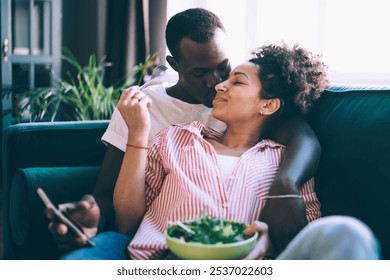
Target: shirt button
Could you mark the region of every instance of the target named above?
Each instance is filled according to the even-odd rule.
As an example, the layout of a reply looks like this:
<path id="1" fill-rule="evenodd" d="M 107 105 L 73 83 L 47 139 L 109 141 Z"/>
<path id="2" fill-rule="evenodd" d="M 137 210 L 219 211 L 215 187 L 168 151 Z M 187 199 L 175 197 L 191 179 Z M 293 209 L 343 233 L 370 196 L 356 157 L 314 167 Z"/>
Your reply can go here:
<path id="1" fill-rule="evenodd" d="M 224 207 L 222 208 L 227 208 L 228 207 L 228 203 L 226 202 L 224 202 L 222 206 Z"/>

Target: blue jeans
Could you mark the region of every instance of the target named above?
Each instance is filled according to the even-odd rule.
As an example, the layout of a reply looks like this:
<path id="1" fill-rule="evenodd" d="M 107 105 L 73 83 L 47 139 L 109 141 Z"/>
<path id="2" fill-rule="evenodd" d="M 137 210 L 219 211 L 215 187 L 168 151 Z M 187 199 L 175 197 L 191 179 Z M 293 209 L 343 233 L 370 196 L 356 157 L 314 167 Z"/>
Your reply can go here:
<path id="1" fill-rule="evenodd" d="M 372 232 L 368 226 L 356 218 L 345 216 L 327 216 L 314 221 L 301 230 L 278 257 L 277 259 L 284 260 L 375 260 L 380 259 L 381 255 L 380 245 Z"/>
<path id="2" fill-rule="evenodd" d="M 63 255 L 60 259 L 63 260 L 128 260 L 129 258 L 127 246 L 131 240 L 131 237 L 117 232 L 103 232 L 96 235 L 93 239 L 95 246 L 93 247 L 83 247 L 79 249 L 69 252 Z"/>

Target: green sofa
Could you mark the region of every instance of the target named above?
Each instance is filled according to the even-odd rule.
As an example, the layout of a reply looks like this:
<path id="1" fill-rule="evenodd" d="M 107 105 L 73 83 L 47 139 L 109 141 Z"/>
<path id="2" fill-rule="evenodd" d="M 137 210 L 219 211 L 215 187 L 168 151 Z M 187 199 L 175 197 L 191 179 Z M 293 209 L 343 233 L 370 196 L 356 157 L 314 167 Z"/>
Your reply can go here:
<path id="1" fill-rule="evenodd" d="M 3 203 L 4 259 L 52 259 L 57 257 L 55 245 L 47 229 L 47 222 L 43 216 L 43 204 L 36 194 L 36 190 L 39 186 L 45 190 L 54 203 L 62 203 L 80 198 L 82 194 L 91 192 L 96 180 L 105 151 L 105 147 L 100 139 L 108 125 L 108 121 L 87 121 L 83 122 L 30 123 L 14 125 L 6 129 L 3 138 L 3 187 L 2 191 Z"/>
<path id="2" fill-rule="evenodd" d="M 106 147 L 99 141 L 109 121 L 91 121 L 86 122 L 41 123 L 13 125 L 6 130 L 3 141 L 3 161 L 4 259 L 52 259 L 57 257 L 57 252 L 47 228 L 47 222 L 42 215 L 43 207 L 35 191 L 38 187 L 44 188 L 55 204 L 78 199 L 83 194 L 92 191 Z M 388 220 L 390 213 L 390 204 L 386 202 L 390 196 L 390 125 L 390 86 L 385 88 L 333 87 L 327 90 L 306 118 L 317 134 L 322 146 L 322 158 L 315 178 L 318 196 L 322 204 L 323 215 L 349 215 L 359 218 L 370 226 L 380 241 L 382 248 L 382 257 L 390 260 L 390 224 Z"/>

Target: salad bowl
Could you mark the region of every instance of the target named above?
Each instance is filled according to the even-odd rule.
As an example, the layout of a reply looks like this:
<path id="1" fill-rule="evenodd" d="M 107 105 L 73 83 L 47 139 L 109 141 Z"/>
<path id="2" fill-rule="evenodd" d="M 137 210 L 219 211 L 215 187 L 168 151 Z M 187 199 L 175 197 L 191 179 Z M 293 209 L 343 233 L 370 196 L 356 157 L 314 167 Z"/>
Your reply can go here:
<path id="1" fill-rule="evenodd" d="M 252 236 L 246 236 L 243 234 L 244 224 L 226 221 L 222 222 L 208 217 L 204 217 L 197 221 L 185 224 L 180 222 L 173 226 L 167 228 L 164 233 L 166 238 L 169 250 L 180 259 L 193 260 L 231 260 L 240 259 L 246 256 L 254 247 L 257 241 L 258 233 Z"/>

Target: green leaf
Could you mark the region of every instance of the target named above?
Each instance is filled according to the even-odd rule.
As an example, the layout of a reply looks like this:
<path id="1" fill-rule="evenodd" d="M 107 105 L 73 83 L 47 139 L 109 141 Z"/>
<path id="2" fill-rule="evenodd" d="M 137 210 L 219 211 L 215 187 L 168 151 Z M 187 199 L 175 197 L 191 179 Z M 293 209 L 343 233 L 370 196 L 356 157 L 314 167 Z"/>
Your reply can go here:
<path id="1" fill-rule="evenodd" d="M 149 68 L 154 65 L 157 53 L 146 57 L 144 62 L 136 65 L 130 73 L 124 77 L 123 82 L 118 85 L 105 85 L 105 74 L 106 68 L 112 65 L 103 58 L 98 62 L 94 54 L 90 54 L 87 66 L 82 66 L 69 48 L 64 47 L 62 59 L 75 69 L 76 75 L 72 77 L 71 73 L 67 73 L 68 79 L 66 80 L 53 76 L 56 86 L 54 87 L 37 88 L 23 91 L 10 88 L 6 89 L 2 89 L 2 96 L 12 96 L 16 105 L 13 112 L 18 121 L 21 121 L 23 115 L 28 115 L 31 121 L 39 121 L 45 119 L 52 121 L 59 117 L 63 120 L 97 120 L 110 118 L 119 99 L 121 90 L 132 85 L 136 84 L 140 85 Z"/>

